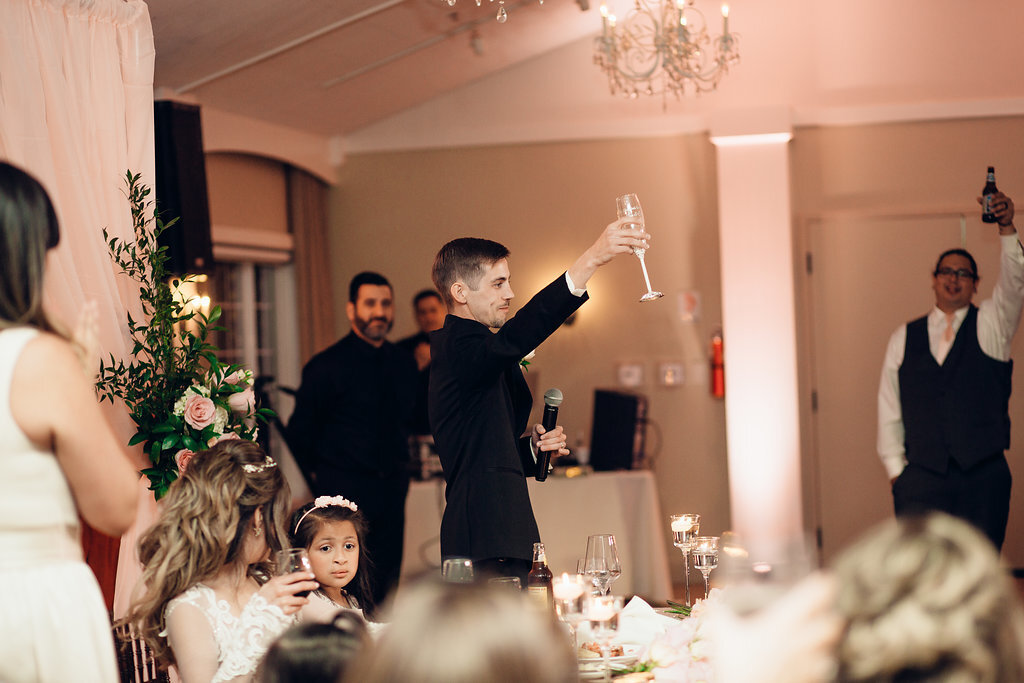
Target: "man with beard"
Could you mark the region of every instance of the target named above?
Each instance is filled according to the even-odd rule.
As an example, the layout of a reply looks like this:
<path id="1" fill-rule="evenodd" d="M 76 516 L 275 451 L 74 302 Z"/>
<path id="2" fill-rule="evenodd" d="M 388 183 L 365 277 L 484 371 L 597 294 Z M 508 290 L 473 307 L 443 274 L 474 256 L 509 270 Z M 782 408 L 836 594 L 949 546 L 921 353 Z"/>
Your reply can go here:
<path id="1" fill-rule="evenodd" d="M 1015 210 L 1012 200 L 1001 192 L 991 198 L 1001 243 L 1000 272 L 991 297 L 974 306 L 979 272 L 973 255 L 961 248 L 949 249 L 940 255 L 931 277 L 936 304 L 929 314 L 898 328 L 891 336 L 884 361 L 878 397 L 878 452 L 890 478 L 896 516 L 939 510 L 974 523 L 1000 549 L 1004 541 L 1010 501 L 1011 475 L 1004 453 L 1010 440 L 1011 343 L 1019 325 L 1024 297 L 1024 251 L 1013 223 Z"/>
<path id="2" fill-rule="evenodd" d="M 361 272 L 351 280 L 346 311 L 353 330 L 346 336 L 311 359 L 304 368 L 294 411 L 288 426 L 289 440 L 295 457 L 316 495 L 342 495 L 356 502 L 370 524 L 366 544 L 374 565 L 374 596 L 378 605 L 398 583 L 402 557 L 405 501 L 409 486 L 408 457 L 408 428 L 415 402 L 417 368 L 412 354 L 385 340 L 394 322 L 393 290 L 388 280 L 376 272 Z"/>

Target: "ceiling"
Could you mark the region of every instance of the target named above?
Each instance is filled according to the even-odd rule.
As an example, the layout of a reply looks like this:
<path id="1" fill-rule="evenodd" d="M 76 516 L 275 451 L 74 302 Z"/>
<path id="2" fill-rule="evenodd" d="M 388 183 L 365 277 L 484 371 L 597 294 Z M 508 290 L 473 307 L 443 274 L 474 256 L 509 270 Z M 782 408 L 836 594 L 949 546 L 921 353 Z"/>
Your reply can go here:
<path id="1" fill-rule="evenodd" d="M 440 0 L 226 0 L 148 0 L 156 48 L 155 87 L 197 99 L 205 105 L 324 136 L 343 135 L 517 63 L 594 33 L 600 21 L 596 10 L 582 12 L 578 0 L 505 0 L 508 18 L 502 25 L 495 20 L 499 0 L 485 0 L 479 9 L 472 0 L 458 0 L 454 8 Z"/>
<path id="2" fill-rule="evenodd" d="M 203 106 L 343 142 L 349 151 L 617 136 L 652 135 L 708 129 L 722 113 L 770 108 L 785 111 L 794 125 L 821 125 L 1024 113 L 1024 60 L 1019 49 L 1019 28 L 1024 25 L 1024 2 L 1013 0 L 898 0 L 731 0 L 730 29 L 739 36 L 742 59 L 715 92 L 678 101 L 649 98 L 630 100 L 610 97 L 605 78 L 592 62 L 593 40 L 600 30 L 599 0 L 505 0 L 509 18 L 503 25 L 494 20 L 498 0 L 457 0 L 454 8 L 441 0 L 148 0 L 156 48 L 155 85 L 159 92 L 194 100 Z M 607 0 L 614 11 L 622 13 L 636 0 Z M 695 0 L 709 16 L 719 0 Z"/>

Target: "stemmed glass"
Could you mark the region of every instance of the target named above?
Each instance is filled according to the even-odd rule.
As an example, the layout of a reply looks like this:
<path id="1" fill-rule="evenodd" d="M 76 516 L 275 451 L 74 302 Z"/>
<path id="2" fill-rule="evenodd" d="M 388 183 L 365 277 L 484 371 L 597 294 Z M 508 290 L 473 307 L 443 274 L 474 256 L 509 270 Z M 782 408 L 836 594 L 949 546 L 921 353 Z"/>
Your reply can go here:
<path id="1" fill-rule="evenodd" d="M 701 536 L 694 539 L 692 548 L 693 560 L 695 568 L 699 569 L 703 575 L 705 584 L 705 599 L 707 599 L 709 591 L 709 573 L 718 567 L 718 555 L 719 537 L 715 537 Z"/>
<path id="2" fill-rule="evenodd" d="M 297 572 L 312 572 L 310 559 L 305 548 L 286 548 L 276 552 L 275 557 L 275 563 L 277 575 L 281 576 Z M 294 594 L 301 597 L 307 597 L 310 591 L 298 591 Z"/>
<path id="3" fill-rule="evenodd" d="M 601 649 L 602 659 L 602 665 L 605 681 L 611 681 L 610 663 L 609 661 L 611 640 L 618 629 L 619 623 L 619 614 L 623 607 L 623 600 L 621 596 L 602 595 L 588 597 L 584 607 L 584 618 L 589 624 L 592 636 Z"/>
<path id="4" fill-rule="evenodd" d="M 576 629 L 577 624 L 584 619 L 584 603 L 588 593 L 586 578 L 578 574 L 574 575 L 564 573 L 559 577 L 555 577 L 552 582 L 552 593 L 554 605 L 558 618 L 569 626 L 574 652 L 578 647 Z"/>
<path id="5" fill-rule="evenodd" d="M 689 582 L 689 553 L 694 539 L 699 532 L 700 520 L 700 514 L 690 513 L 691 514 L 674 515 L 670 516 L 674 545 L 681 550 L 684 558 L 685 584 L 685 601 L 687 606 L 691 606 L 691 602 Z"/>
<path id="6" fill-rule="evenodd" d="M 614 535 L 610 534 L 589 535 L 585 559 L 585 573 L 591 580 L 594 586 L 599 590 L 601 595 L 607 595 L 613 582 L 618 579 L 621 574 L 621 565 Z"/>
<path id="7" fill-rule="evenodd" d="M 645 227 L 642 208 L 636 194 L 629 193 L 616 198 L 617 214 L 619 218 L 633 217 L 638 218 L 640 222 L 629 223 L 634 230 L 644 231 Z M 633 251 L 640 261 L 647 289 L 646 293 L 640 298 L 640 302 L 651 301 L 663 297 L 663 292 L 653 291 L 651 285 L 645 262 L 645 249 L 641 247 L 634 247 Z"/>

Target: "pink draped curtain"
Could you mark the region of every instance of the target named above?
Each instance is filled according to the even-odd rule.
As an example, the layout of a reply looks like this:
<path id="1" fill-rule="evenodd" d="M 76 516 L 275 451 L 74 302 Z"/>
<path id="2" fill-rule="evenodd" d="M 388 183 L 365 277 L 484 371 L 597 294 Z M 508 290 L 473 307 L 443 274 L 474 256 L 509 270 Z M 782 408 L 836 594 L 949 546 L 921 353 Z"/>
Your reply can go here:
<path id="1" fill-rule="evenodd" d="M 148 8 L 142 0 L 6 0 L 0 3 L 0 157 L 30 171 L 46 186 L 56 206 L 62 229 L 61 243 L 48 262 L 46 290 L 47 308 L 57 323 L 71 329 L 85 301 L 98 303 L 101 354 L 123 357 L 130 348 L 125 333 L 125 311 L 140 319 L 140 304 L 131 282 L 115 273 L 101 234 L 105 226 L 112 236 L 132 237 L 131 215 L 123 192 L 125 171 L 141 172 L 144 183 L 154 185 L 153 98 L 154 43 Z M 84 540 L 88 557 L 110 602 L 117 541 L 88 535 Z M 107 415 L 126 443 L 135 430 L 124 409 L 110 409 Z M 152 498 L 140 483 L 140 505 L 152 509 Z M 140 514 L 138 525 L 148 525 L 152 514 Z M 121 543 L 133 547 L 135 537 L 129 533 Z"/>

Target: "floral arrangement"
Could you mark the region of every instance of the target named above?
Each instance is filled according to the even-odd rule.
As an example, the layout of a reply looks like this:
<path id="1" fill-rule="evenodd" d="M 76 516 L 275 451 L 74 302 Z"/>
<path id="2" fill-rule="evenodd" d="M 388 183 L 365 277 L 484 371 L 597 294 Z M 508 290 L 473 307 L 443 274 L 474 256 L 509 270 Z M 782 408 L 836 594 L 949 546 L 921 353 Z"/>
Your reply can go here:
<path id="1" fill-rule="evenodd" d="M 708 608 L 722 602 L 722 590 L 714 587 L 706 600 L 697 600 L 689 611 L 689 615 L 673 624 L 652 641 L 638 663 L 627 670 L 633 672 L 652 672 L 656 682 L 669 683 L 710 683 L 713 679 L 709 643 L 705 635 L 705 615 Z"/>
<path id="2" fill-rule="evenodd" d="M 149 197 L 151 190 L 129 171 L 126 175 L 127 195 L 131 208 L 135 238 L 133 242 L 110 237 L 104 228 L 103 234 L 112 258 L 121 271 L 137 283 L 145 320 L 137 321 L 127 315 L 128 331 L 133 344 L 130 361 L 116 360 L 111 353 L 108 363 L 101 360 L 96 386 L 101 401 L 119 399 L 125 403 L 138 430 L 128 445 L 144 444 L 151 465 L 140 472 L 148 478 L 156 499 L 160 499 L 197 451 L 203 450 L 224 439 L 256 439 L 258 423 L 273 415 L 272 411 L 256 408 L 252 372 L 239 366 L 219 363 L 214 345 L 207 340 L 209 332 L 224 329 L 214 326 L 222 311 L 216 306 L 207 314 L 195 309 L 178 292 L 180 285 L 196 281 L 195 276 L 170 279 L 166 267 L 166 248 L 158 244 L 159 236 L 178 221 L 163 222 Z"/>

